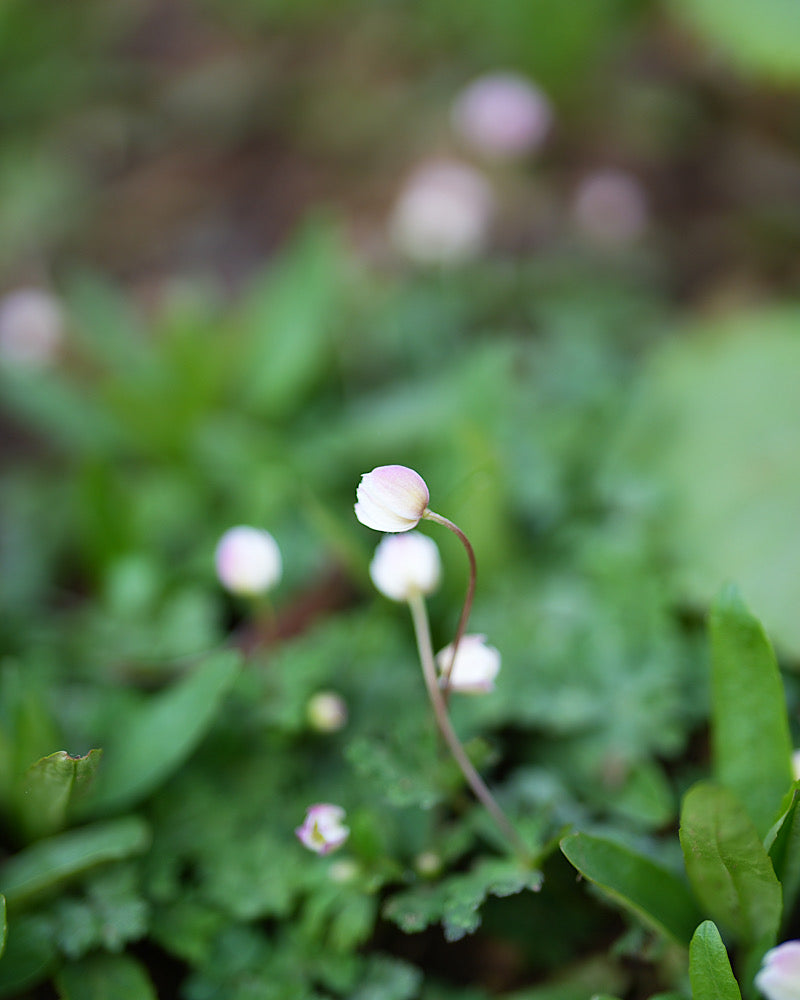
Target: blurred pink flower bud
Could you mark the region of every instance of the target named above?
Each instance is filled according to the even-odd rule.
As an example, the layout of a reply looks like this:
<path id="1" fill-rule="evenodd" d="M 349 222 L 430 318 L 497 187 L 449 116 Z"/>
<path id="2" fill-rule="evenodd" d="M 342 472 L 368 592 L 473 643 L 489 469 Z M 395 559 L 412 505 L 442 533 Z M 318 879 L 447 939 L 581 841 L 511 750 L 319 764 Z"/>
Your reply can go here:
<path id="1" fill-rule="evenodd" d="M 425 513 L 429 500 L 429 491 L 422 477 L 412 469 L 398 465 L 380 466 L 363 476 L 357 488 L 357 502 L 354 509 L 359 521 L 366 526 L 382 532 L 404 532 L 413 529 Z"/>
<path id="2" fill-rule="evenodd" d="M 494 682 L 501 666 L 501 656 L 497 649 L 486 644 L 486 636 L 477 634 L 467 634 L 462 637 L 459 643 L 456 657 L 449 675 L 449 686 L 451 690 L 466 693 L 485 693 L 494 690 Z M 438 653 L 436 659 L 441 678 L 445 674 L 451 662 L 453 648 L 451 643 Z"/>
<path id="3" fill-rule="evenodd" d="M 244 596 L 256 596 L 269 590 L 280 580 L 282 573 L 282 558 L 277 544 L 270 532 L 250 526 L 236 526 L 225 532 L 216 547 L 215 556 L 217 575 L 223 586 L 232 593 Z"/>
<path id="4" fill-rule="evenodd" d="M 472 167 L 458 162 L 440 161 L 422 166 L 409 178 L 394 207 L 390 221 L 390 235 L 397 249 L 413 262 L 425 265 L 456 265 L 477 257 L 486 244 L 494 209 L 494 197 L 487 179 Z"/>
<path id="5" fill-rule="evenodd" d="M 370 575 L 377 589 L 385 596 L 396 601 L 406 601 L 418 594 L 426 595 L 432 593 L 438 585 L 441 574 L 441 562 L 438 547 L 432 539 L 418 532 L 412 532 L 388 536 L 379 543 L 370 566 Z"/>
<path id="6" fill-rule="evenodd" d="M 64 318 L 60 303 L 54 296 L 43 290 L 32 288 L 18 290 L 7 295 L 0 302 L 0 358 L 8 362 L 35 367 L 47 366 L 55 358 L 64 336 Z"/>
<path id="7" fill-rule="evenodd" d="M 647 224 L 648 212 L 646 196 L 639 182 L 632 176 L 621 171 L 608 170 L 596 173 L 583 180 L 576 193 L 573 206 L 574 218 L 579 228 L 592 242 L 604 246 L 623 246 L 636 240 L 643 232 Z"/>
<path id="8" fill-rule="evenodd" d="M 311 697 L 307 705 L 306 712 L 309 723 L 314 730 L 324 733 L 338 732 L 347 724 L 348 712 L 346 701 L 338 694 L 331 691 L 320 691 Z"/>
<path id="9" fill-rule="evenodd" d="M 790 940 L 767 952 L 763 959 L 761 968 L 755 977 L 755 985 L 767 1000 L 800 1000 L 800 940 Z"/>
<path id="10" fill-rule="evenodd" d="M 551 104 L 543 92 L 523 76 L 511 73 L 493 73 L 478 78 L 465 88 L 457 98 L 452 111 L 452 121 L 455 131 L 476 151 L 492 157 L 503 158 L 520 157 L 540 147 L 551 127 L 553 116 Z"/>
<path id="11" fill-rule="evenodd" d="M 345 812 L 341 807 L 331 804 L 316 804 L 308 807 L 303 824 L 295 829 L 295 834 L 304 846 L 318 854 L 325 855 L 341 847 L 349 835 L 349 828 L 343 824 Z"/>

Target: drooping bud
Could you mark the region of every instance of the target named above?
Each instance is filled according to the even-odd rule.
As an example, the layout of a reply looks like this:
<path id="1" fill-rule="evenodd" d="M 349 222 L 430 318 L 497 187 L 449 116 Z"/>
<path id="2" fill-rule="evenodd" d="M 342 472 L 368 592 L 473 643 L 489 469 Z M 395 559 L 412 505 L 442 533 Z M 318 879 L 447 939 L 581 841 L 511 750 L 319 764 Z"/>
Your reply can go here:
<path id="1" fill-rule="evenodd" d="M 494 682 L 501 666 L 501 656 L 497 649 L 487 644 L 485 635 L 467 634 L 462 637 L 459 643 L 455 659 L 449 674 L 449 688 L 454 691 L 466 693 L 484 693 L 494 690 Z M 452 658 L 453 648 L 451 643 L 437 654 L 436 660 L 442 681 L 447 674 Z"/>
<path id="2" fill-rule="evenodd" d="M 321 855 L 325 855 L 341 847 L 349 835 L 349 829 L 343 822 L 345 815 L 345 810 L 336 805 L 323 803 L 310 806 L 307 810 L 303 824 L 295 829 L 295 833 L 302 844 L 310 850 Z"/>
<path id="3" fill-rule="evenodd" d="M 277 584 L 282 574 L 282 558 L 277 544 L 270 532 L 250 526 L 236 526 L 225 532 L 216 547 L 215 560 L 218 578 L 224 587 L 234 594 L 253 597 L 264 593 Z"/>
<path id="4" fill-rule="evenodd" d="M 453 107 L 452 118 L 454 129 L 474 150 L 485 155 L 498 158 L 520 157 L 533 151 L 541 145 L 550 129 L 553 117 L 551 104 L 543 92 L 523 76 L 512 73 L 492 73 L 477 78 L 461 92 Z"/>
<path id="5" fill-rule="evenodd" d="M 417 594 L 426 595 L 432 593 L 438 586 L 441 574 L 441 562 L 438 547 L 432 539 L 418 532 L 387 536 L 378 544 L 370 567 L 370 575 L 377 589 L 385 596 L 396 601 L 407 601 Z"/>
<path id="6" fill-rule="evenodd" d="M 382 532 L 403 532 L 414 529 L 425 512 L 429 501 L 429 492 L 424 480 L 412 469 L 398 465 L 380 466 L 363 476 L 357 488 L 357 502 L 354 509 L 358 520 L 366 526 Z"/>
<path id="7" fill-rule="evenodd" d="M 767 1000 L 800 1000 L 800 940 L 790 940 L 768 951 L 764 957 L 761 968 L 755 977 L 755 985 Z"/>

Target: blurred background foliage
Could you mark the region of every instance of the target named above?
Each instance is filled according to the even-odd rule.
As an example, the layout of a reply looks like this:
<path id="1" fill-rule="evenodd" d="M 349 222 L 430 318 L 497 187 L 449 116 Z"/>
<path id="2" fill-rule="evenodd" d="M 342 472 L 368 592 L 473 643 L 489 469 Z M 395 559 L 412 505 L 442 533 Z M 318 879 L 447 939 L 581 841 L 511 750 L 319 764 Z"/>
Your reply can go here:
<path id="1" fill-rule="evenodd" d="M 530 841 L 542 849 L 566 826 L 610 831 L 649 852 L 668 851 L 680 794 L 706 765 L 707 674 L 703 614 L 722 582 L 734 578 L 780 650 L 792 711 L 800 656 L 798 492 L 800 333 L 800 24 L 790 0 L 531 0 L 404 2 L 400 0 L 117 0 L 0 0 L 0 316 L 3 453 L 0 469 L 1 806 L 4 823 L 0 885 L 9 900 L 9 938 L 0 967 L 0 995 L 81 996 L 97 997 L 280 998 L 580 1000 L 600 991 L 635 998 L 688 987 L 675 954 L 586 895 L 563 860 L 546 860 L 541 893 L 492 868 L 498 843 L 436 752 L 404 610 L 373 596 L 366 569 L 376 540 L 351 513 L 358 476 L 379 464 L 405 463 L 426 477 L 435 509 L 458 521 L 473 540 L 481 573 L 473 622 L 504 655 L 497 692 L 453 704 L 456 726 Z M 537 147 L 518 157 L 489 156 L 455 127 L 452 104 L 471 81 L 497 71 L 517 73 L 540 89 L 553 120 Z M 397 235 L 403 195 L 421 164 L 466 164 L 483 200 L 475 245 L 437 260 Z M 285 577 L 267 607 L 225 595 L 214 573 L 214 546 L 225 529 L 240 522 L 267 528 L 281 545 Z M 48 293 L 58 337 L 41 355 L 11 349 L 8 302 L 26 288 Z M 341 802 L 354 834 L 332 860 L 309 856 L 291 834 L 311 801 Z M 436 642 L 450 641 L 465 581 L 464 557 L 453 540 L 438 537 L 446 568 L 443 590 L 430 600 Z M 26 795 L 45 771 L 63 791 L 60 750 L 86 755 L 75 782 L 98 770 L 89 793 L 31 812 Z M 344 730 L 321 734 L 308 718 L 308 701 L 321 690 L 335 690 L 349 706 Z"/>

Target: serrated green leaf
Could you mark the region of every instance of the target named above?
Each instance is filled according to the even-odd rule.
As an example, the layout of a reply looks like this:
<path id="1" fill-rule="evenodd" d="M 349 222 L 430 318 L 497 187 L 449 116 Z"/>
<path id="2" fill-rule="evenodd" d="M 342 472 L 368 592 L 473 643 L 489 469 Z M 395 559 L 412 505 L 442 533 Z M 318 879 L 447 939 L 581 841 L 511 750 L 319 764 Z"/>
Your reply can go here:
<path id="1" fill-rule="evenodd" d="M 789 732 L 785 694 L 773 651 L 760 624 L 749 612 L 735 587 L 729 586 L 721 591 L 713 604 L 710 617 L 712 656 L 712 740 L 714 773 L 717 782 L 734 793 L 745 806 L 762 838 L 775 821 L 782 798 L 794 780 L 791 762 L 792 745 Z"/>
<path id="2" fill-rule="evenodd" d="M 86 957 L 77 962 L 64 965 L 56 978 L 58 989 L 62 1000 L 157 1000 L 155 989 L 142 965 L 128 955 L 97 954 Z"/>
<path id="3" fill-rule="evenodd" d="M 636 853 L 627 846 L 608 839 L 588 834 L 572 834 L 561 842 L 562 852 L 582 875 L 594 883 L 613 899 L 682 945 L 688 946 L 700 916 L 689 889 L 676 875 L 644 856 Z"/>
<path id="4" fill-rule="evenodd" d="M 774 943 L 780 921 L 782 906 L 781 888 L 768 855 L 753 824 L 742 805 L 732 792 L 709 783 L 699 783 L 685 795 L 681 816 L 680 839 L 688 876 L 697 898 L 714 921 L 750 948 L 768 948 Z"/>
<path id="5" fill-rule="evenodd" d="M 109 741 L 103 766 L 98 775 L 96 790 L 87 803 L 87 813 L 105 813 L 132 805 L 150 793 L 168 778 L 188 757 L 205 734 L 223 698 L 231 686 L 239 670 L 241 658 L 237 651 L 225 650 L 210 657 L 165 692 L 151 697 L 137 710 L 132 710 Z"/>
<path id="6" fill-rule="evenodd" d="M 693 1000 L 741 1000 L 741 993 L 732 971 L 728 954 L 716 925 L 712 921 L 706 920 L 697 929 L 690 944 L 689 969 Z"/>
<path id="7" fill-rule="evenodd" d="M 772 840 L 768 845 L 769 854 L 777 877 L 782 887 L 784 914 L 791 914 L 800 889 L 800 790 L 796 785 L 790 794 L 788 806 L 776 826 Z"/>
<path id="8" fill-rule="evenodd" d="M 5 895 L 10 907 L 24 904 L 37 895 L 54 888 L 82 873 L 101 864 L 142 853 L 150 843 L 150 832 L 146 823 L 138 817 L 132 816 L 111 821 L 92 824 L 38 841 L 7 860 L 0 867 L 0 889 Z"/>
<path id="9" fill-rule="evenodd" d="M 85 793 L 96 772 L 102 756 L 102 750 L 94 749 L 84 756 L 74 757 L 62 750 L 42 758 L 30 767 L 23 777 L 18 792 L 18 818 L 22 829 L 29 839 L 33 839 L 57 832 L 66 825 L 68 812 L 73 801 Z"/>

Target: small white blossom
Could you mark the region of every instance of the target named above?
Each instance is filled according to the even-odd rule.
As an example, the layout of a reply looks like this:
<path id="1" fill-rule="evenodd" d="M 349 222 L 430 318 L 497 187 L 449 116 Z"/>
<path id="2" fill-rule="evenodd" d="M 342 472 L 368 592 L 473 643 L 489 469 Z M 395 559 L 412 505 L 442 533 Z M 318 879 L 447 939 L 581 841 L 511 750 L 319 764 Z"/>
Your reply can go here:
<path id="1" fill-rule="evenodd" d="M 53 361 L 63 340 L 64 330 L 63 310 L 57 298 L 42 289 L 31 288 L 18 290 L 7 295 L 0 302 L 0 358 L 6 362 L 33 367 L 45 367 Z"/>
<path id="2" fill-rule="evenodd" d="M 478 78 L 463 90 L 453 106 L 452 120 L 455 131 L 477 152 L 496 158 L 513 158 L 523 156 L 539 148 L 549 132 L 553 117 L 551 104 L 543 92 L 523 76 L 511 73 L 491 73 Z"/>
<path id="3" fill-rule="evenodd" d="M 243 596 L 256 596 L 266 592 L 278 583 L 282 574 L 282 561 L 279 547 L 271 534 L 264 530 L 248 526 L 236 526 L 225 532 L 215 550 L 215 561 L 218 578 L 224 587 L 231 592 Z"/>
<path id="4" fill-rule="evenodd" d="M 311 697 L 308 702 L 306 712 L 309 723 L 314 730 L 324 733 L 330 733 L 339 731 L 347 724 L 348 712 L 346 701 L 338 694 L 331 691 L 320 691 Z"/>
<path id="5" fill-rule="evenodd" d="M 437 545 L 430 537 L 413 531 L 403 534 L 389 535 L 378 544 L 370 568 L 370 575 L 377 589 L 385 596 L 396 601 L 407 601 L 417 594 L 426 595 L 432 593 L 438 585 L 441 577 L 441 561 Z"/>
<path id="6" fill-rule="evenodd" d="M 576 193 L 573 205 L 574 218 L 581 232 L 592 242 L 601 246 L 617 247 L 629 244 L 641 236 L 647 224 L 648 214 L 647 200 L 641 185 L 633 176 L 619 170 L 607 170 L 592 174 L 581 183 Z"/>
<path id="7" fill-rule="evenodd" d="M 414 529 L 425 512 L 429 501 L 429 492 L 424 480 L 412 469 L 397 464 L 379 467 L 363 475 L 357 489 L 357 502 L 354 509 L 358 520 L 366 526 L 382 532 L 403 532 Z"/>
<path id="8" fill-rule="evenodd" d="M 343 845 L 349 835 L 349 829 L 343 822 L 345 815 L 345 810 L 336 805 L 323 803 L 310 806 L 307 810 L 303 824 L 295 829 L 295 834 L 304 846 L 316 853 L 323 855 L 330 853 Z"/>
<path id="9" fill-rule="evenodd" d="M 767 1000 L 800 1000 L 800 940 L 790 940 L 767 952 L 763 960 L 762 967 L 755 977 L 755 985 Z"/>
<path id="10" fill-rule="evenodd" d="M 494 195 L 487 179 L 473 167 L 453 161 L 441 161 L 424 165 L 412 174 L 400 194 L 392 212 L 389 229 L 392 241 L 399 251 L 413 262 L 424 265 L 457 265 L 476 258 L 486 245 L 495 208 Z"/>
<path id="11" fill-rule="evenodd" d="M 494 690 L 494 682 L 501 666 L 501 656 L 497 649 L 487 644 L 485 635 L 467 634 L 462 637 L 459 643 L 456 657 L 449 675 L 449 686 L 451 690 L 466 693 L 484 693 Z M 442 681 L 451 663 L 453 648 L 451 643 L 438 653 L 436 659 Z"/>

